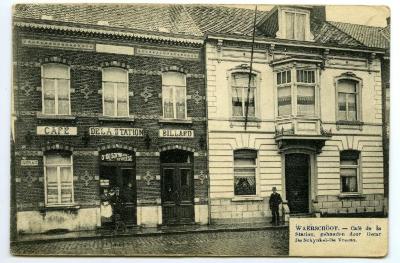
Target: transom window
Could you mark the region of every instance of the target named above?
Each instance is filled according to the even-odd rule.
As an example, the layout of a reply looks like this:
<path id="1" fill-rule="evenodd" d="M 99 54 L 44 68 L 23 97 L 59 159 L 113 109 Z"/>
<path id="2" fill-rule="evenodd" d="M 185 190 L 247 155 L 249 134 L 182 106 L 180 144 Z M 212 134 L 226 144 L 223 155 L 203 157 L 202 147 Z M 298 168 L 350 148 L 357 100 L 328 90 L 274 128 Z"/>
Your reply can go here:
<path id="1" fill-rule="evenodd" d="M 249 73 L 233 73 L 231 82 L 232 94 L 232 117 L 245 117 L 246 113 L 246 107 L 248 106 L 247 112 L 247 116 L 251 117 L 255 117 L 255 105 L 256 83 L 256 75 L 252 74 L 250 82 L 250 89 L 249 86 Z"/>
<path id="2" fill-rule="evenodd" d="M 341 192 L 346 193 L 355 193 L 359 191 L 359 186 L 358 188 L 359 180 L 359 152 L 357 151 L 348 150 L 340 152 L 340 168 L 341 188 Z"/>
<path id="3" fill-rule="evenodd" d="M 358 91 L 358 81 L 350 79 L 340 79 L 338 82 L 338 110 L 338 120 L 350 121 L 354 121 L 358 120 L 358 102 L 359 98 Z"/>
<path id="4" fill-rule="evenodd" d="M 61 205 L 70 204 L 74 203 L 73 182 L 72 159 L 72 155 L 64 153 L 53 153 L 45 155 L 44 160 L 45 183 L 46 205 Z"/>
<path id="5" fill-rule="evenodd" d="M 186 89 L 186 78 L 185 74 L 177 72 L 169 71 L 171 72 L 164 72 L 162 76 L 162 89 L 163 111 L 163 118 L 170 119 L 186 119 L 187 117 Z"/>
<path id="6" fill-rule="evenodd" d="M 119 68 L 115 68 L 112 67 L 108 68 L 103 68 L 103 115 L 113 117 L 129 117 L 129 103 L 128 80 L 128 74 L 126 70 Z"/>
<path id="7" fill-rule="evenodd" d="M 235 150 L 234 153 L 234 195 L 256 195 L 256 179 L 257 157 L 257 152 L 253 150 Z"/>
<path id="8" fill-rule="evenodd" d="M 53 63 L 50 63 L 42 65 L 42 110 L 43 114 L 54 115 L 70 115 L 70 71 L 68 66 L 61 64 Z"/>
<path id="9" fill-rule="evenodd" d="M 307 17 L 305 13 L 301 13 L 293 11 L 285 11 L 286 23 L 286 38 L 288 39 L 301 40 L 305 40 L 306 38 L 306 19 Z"/>
<path id="10" fill-rule="evenodd" d="M 277 73 L 277 82 L 278 104 L 278 115 L 281 116 L 289 115 L 306 116 L 315 116 L 316 100 L 316 81 L 315 70 L 307 70 L 300 69 L 296 70 L 285 70 Z M 296 76 L 296 81 L 292 82 L 292 71 Z M 296 96 L 295 100 L 291 99 Z"/>

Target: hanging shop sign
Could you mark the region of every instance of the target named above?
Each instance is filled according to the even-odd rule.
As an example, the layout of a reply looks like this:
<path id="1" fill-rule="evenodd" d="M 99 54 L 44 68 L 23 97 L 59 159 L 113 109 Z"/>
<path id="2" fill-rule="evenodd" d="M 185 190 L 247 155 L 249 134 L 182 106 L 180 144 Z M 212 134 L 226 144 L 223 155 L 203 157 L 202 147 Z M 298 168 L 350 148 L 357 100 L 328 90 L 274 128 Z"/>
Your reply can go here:
<path id="1" fill-rule="evenodd" d="M 159 132 L 159 137 L 178 138 L 193 138 L 194 136 L 194 131 L 192 130 L 171 129 L 170 129 L 160 129 Z"/>
<path id="2" fill-rule="evenodd" d="M 144 132 L 143 129 L 139 128 L 122 128 L 102 127 L 90 127 L 89 130 L 89 134 L 93 136 L 110 136 L 131 137 L 139 137 L 144 136 Z"/>
<path id="3" fill-rule="evenodd" d="M 21 166 L 38 166 L 38 160 L 30 160 L 25 159 L 21 160 Z"/>
<path id="4" fill-rule="evenodd" d="M 55 126 L 37 126 L 37 135 L 54 135 L 58 136 L 59 135 L 64 136 L 68 136 L 77 135 L 77 127 L 73 127 Z"/>
<path id="5" fill-rule="evenodd" d="M 129 161 L 133 161 L 133 157 L 132 154 L 121 152 L 110 152 L 112 153 L 107 153 L 101 154 L 101 161 L 125 161 L 125 162 Z"/>

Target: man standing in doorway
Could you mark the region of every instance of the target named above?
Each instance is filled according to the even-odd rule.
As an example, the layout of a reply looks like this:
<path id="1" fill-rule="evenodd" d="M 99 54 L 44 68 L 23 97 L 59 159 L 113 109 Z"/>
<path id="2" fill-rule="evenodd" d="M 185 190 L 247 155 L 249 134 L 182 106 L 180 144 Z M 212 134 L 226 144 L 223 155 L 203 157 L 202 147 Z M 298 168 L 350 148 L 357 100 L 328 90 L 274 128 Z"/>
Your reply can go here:
<path id="1" fill-rule="evenodd" d="M 279 225 L 280 222 L 279 217 L 279 206 L 282 202 L 282 199 L 279 193 L 275 192 L 277 191 L 277 188 L 275 187 L 272 188 L 272 193 L 269 200 L 269 204 L 272 214 L 272 219 L 271 223 L 272 223 L 275 225 Z"/>

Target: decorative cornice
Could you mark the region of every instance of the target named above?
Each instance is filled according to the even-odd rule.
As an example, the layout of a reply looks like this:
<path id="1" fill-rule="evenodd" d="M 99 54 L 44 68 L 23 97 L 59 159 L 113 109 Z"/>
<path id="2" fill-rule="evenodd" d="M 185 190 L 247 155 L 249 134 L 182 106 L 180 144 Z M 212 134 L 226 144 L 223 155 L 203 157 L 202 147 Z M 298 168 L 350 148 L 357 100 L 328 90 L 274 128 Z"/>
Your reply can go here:
<path id="1" fill-rule="evenodd" d="M 41 24 L 43 23 L 26 22 L 18 21 L 14 22 L 14 26 L 22 28 L 26 28 L 46 30 L 52 30 L 64 32 L 81 33 L 92 34 L 96 34 L 108 36 L 122 37 L 138 39 L 147 40 L 153 40 L 170 43 L 184 44 L 201 45 L 203 44 L 203 39 L 185 38 L 177 36 L 170 36 L 158 35 L 142 33 L 136 33 L 116 30 L 111 28 L 107 29 L 98 29 L 85 27 L 79 27 L 67 25 Z"/>
<path id="2" fill-rule="evenodd" d="M 22 45 L 32 47 L 48 48 L 55 49 L 76 50 L 90 51 L 94 51 L 95 49 L 95 45 L 90 43 L 81 43 L 75 42 L 57 41 L 50 40 L 34 39 L 22 39 Z"/>
<path id="3" fill-rule="evenodd" d="M 53 143 L 42 147 L 42 150 L 43 152 L 53 150 L 61 150 L 70 151 L 72 152 L 74 148 L 71 146 L 61 143 Z"/>

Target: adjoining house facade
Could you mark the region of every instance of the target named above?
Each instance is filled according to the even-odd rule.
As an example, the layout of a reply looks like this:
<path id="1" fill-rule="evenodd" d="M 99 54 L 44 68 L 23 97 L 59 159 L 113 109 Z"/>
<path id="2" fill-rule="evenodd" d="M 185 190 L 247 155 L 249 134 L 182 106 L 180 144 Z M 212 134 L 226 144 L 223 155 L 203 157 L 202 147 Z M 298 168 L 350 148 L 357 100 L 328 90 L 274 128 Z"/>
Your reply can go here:
<path id="1" fill-rule="evenodd" d="M 272 187 L 277 187 L 284 200 L 285 213 L 300 215 L 317 214 L 322 216 L 382 214 L 385 208 L 382 133 L 382 103 L 381 60 L 385 54 L 385 49 L 368 47 L 325 20 L 324 9 L 296 6 L 277 6 L 266 14 L 258 13 L 251 79 L 249 83 L 251 40 L 251 27 L 243 28 L 240 35 L 236 32 L 208 34 L 206 41 L 206 52 L 208 119 L 210 194 L 211 223 L 264 221 L 270 214 L 268 202 Z M 245 131 L 246 110 L 248 114 Z"/>
<path id="2" fill-rule="evenodd" d="M 15 123 L 15 173 L 17 229 L 19 233 L 38 233 L 60 229 L 72 231 L 90 230 L 113 225 L 111 199 L 117 193 L 124 204 L 118 212 L 121 219 L 129 226 L 151 226 L 177 224 L 208 224 L 205 83 L 201 38 L 195 35 L 187 36 L 184 28 L 177 28 L 166 22 L 173 20 L 166 16 L 162 25 L 144 14 L 158 15 L 173 14 L 176 24 L 185 23 L 188 19 L 177 5 L 161 9 L 147 7 L 121 6 L 17 5 L 14 19 L 14 41 L 15 103 L 17 119 Z M 132 19 L 124 28 L 119 27 L 118 11 L 130 14 Z M 140 20 L 143 28 L 156 28 L 156 33 L 142 30 L 130 31 Z M 74 21 L 68 21 L 63 15 L 74 15 Z M 106 13 L 111 21 L 103 21 Z"/>
<path id="3" fill-rule="evenodd" d="M 254 10 L 240 8 L 192 5 L 17 5 L 14 14 L 14 104 L 16 117 L 13 145 L 15 204 L 17 232 L 22 233 L 38 233 L 62 229 L 71 231 L 90 230 L 113 226 L 111 198 L 117 194 L 124 204 L 118 213 L 128 226 L 153 227 L 163 225 L 198 224 L 266 221 L 270 215 L 268 201 L 273 185 L 283 197 L 285 213 L 301 215 L 319 214 L 323 216 L 381 214 L 385 210 L 384 191 L 382 75 L 388 46 L 368 45 L 348 32 L 343 24 L 326 21 L 324 7 L 278 6 L 267 12 L 258 12 L 252 71 L 249 79 Z"/>

